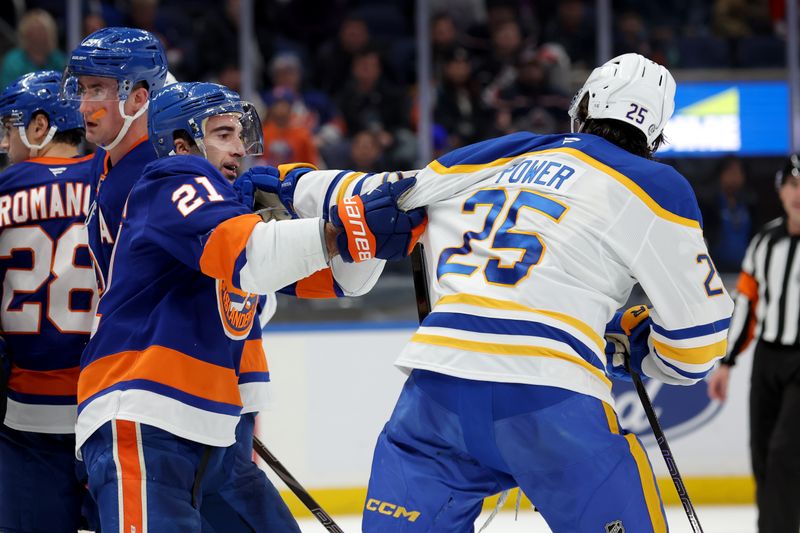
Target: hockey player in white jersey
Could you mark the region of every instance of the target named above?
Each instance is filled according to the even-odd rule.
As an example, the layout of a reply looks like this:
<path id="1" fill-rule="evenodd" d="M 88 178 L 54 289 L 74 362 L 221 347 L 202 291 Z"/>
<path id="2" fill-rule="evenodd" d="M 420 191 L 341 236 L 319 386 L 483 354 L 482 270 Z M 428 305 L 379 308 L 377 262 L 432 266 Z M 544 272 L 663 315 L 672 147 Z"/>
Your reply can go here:
<path id="1" fill-rule="evenodd" d="M 662 131 L 674 109 L 675 81 L 666 69 L 637 54 L 624 54 L 594 70 L 570 107 L 574 133 L 559 135 L 517 133 L 454 150 L 417 173 L 417 184 L 400 201 L 404 208 L 427 206 L 428 225 L 423 237 L 432 310 L 396 361 L 410 373 L 393 413 L 377 441 L 363 519 L 364 532 L 417 531 L 470 532 L 485 497 L 518 485 L 534 503 L 555 533 L 619 531 L 662 533 L 668 528 L 649 460 L 639 440 L 618 425 L 608 375 L 625 374 L 622 357 L 606 355 L 605 327 L 630 334 L 630 366 L 642 374 L 672 384 L 691 384 L 703 378 L 724 353 L 732 303 L 717 274 L 704 242 L 700 213 L 690 185 L 676 170 L 650 159 L 663 140 Z M 348 194 L 368 190 L 377 176 L 322 171 L 287 177 L 280 186 L 281 199 L 301 216 L 314 216 Z M 638 281 L 653 304 L 649 318 L 646 313 L 615 314 Z"/>

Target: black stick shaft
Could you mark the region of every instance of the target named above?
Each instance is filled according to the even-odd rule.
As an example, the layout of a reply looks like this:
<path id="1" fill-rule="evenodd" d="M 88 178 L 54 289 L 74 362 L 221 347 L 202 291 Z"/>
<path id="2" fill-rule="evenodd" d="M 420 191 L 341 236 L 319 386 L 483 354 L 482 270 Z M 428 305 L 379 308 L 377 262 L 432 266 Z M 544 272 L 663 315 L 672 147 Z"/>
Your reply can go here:
<path id="1" fill-rule="evenodd" d="M 414 285 L 419 320 L 420 325 L 428 315 L 431 309 L 428 290 L 428 286 L 424 262 L 423 251 L 423 247 L 421 243 L 417 243 L 414 248 L 411 255 L 411 262 Z"/>
<path id="2" fill-rule="evenodd" d="M 344 533 L 341 529 L 333 520 L 328 513 L 324 511 L 321 507 L 308 492 L 266 447 L 258 437 L 253 436 L 253 449 L 281 479 L 328 531 L 336 533 Z"/>
<path id="3" fill-rule="evenodd" d="M 629 369 L 632 378 L 641 402 L 646 414 L 678 494 L 691 526 L 693 533 L 704 533 L 700 524 L 695 510 L 682 479 L 664 433 L 657 417 L 646 389 L 638 373 Z"/>

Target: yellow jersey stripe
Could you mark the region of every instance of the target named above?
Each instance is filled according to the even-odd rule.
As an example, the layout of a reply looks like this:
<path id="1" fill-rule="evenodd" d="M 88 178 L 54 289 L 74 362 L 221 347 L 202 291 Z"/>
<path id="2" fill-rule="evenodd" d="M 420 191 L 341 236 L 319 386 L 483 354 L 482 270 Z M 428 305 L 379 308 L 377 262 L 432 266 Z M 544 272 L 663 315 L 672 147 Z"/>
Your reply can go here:
<path id="1" fill-rule="evenodd" d="M 717 358 L 725 355 L 727 348 L 727 339 L 723 339 L 715 343 L 709 345 L 691 348 L 678 348 L 658 341 L 653 338 L 653 347 L 663 356 L 687 364 L 706 364 Z"/>
<path id="2" fill-rule="evenodd" d="M 342 180 L 339 186 L 339 189 L 337 193 L 337 204 L 341 203 L 345 196 L 347 190 L 354 180 L 366 174 L 363 172 L 353 172 Z"/>
<path id="3" fill-rule="evenodd" d="M 508 157 L 500 158 L 485 164 L 466 164 L 447 167 L 435 160 L 429 164 L 429 168 L 439 174 L 469 173 L 503 165 L 515 159 L 536 155 L 542 155 L 550 153 L 564 153 L 576 158 L 613 178 L 628 189 L 648 206 L 657 216 L 678 224 L 701 230 L 699 222 L 673 213 L 663 208 L 638 185 L 632 180 L 618 171 L 582 152 L 573 148 L 563 147 L 550 149 L 529 152 Z"/>
<path id="4" fill-rule="evenodd" d="M 610 431 L 614 434 L 619 434 L 619 427 L 616 414 L 614 410 L 610 405 L 605 402 L 602 402 L 603 407 L 606 415 L 609 426 Z"/>
<path id="5" fill-rule="evenodd" d="M 634 434 L 630 433 L 625 436 L 638 469 L 642 488 L 646 504 L 652 523 L 654 533 L 666 533 L 667 529 L 666 524 L 666 520 L 661 507 L 660 499 L 654 475 L 646 454 L 638 440 Z"/>
<path id="6" fill-rule="evenodd" d="M 436 305 L 461 304 L 493 309 L 530 312 L 545 315 L 565 323 L 573 327 L 591 339 L 601 353 L 605 353 L 605 341 L 598 333 L 585 323 L 569 315 L 555 311 L 535 309 L 516 302 L 488 297 L 462 293 L 459 294 L 445 295 L 436 302 Z"/>
<path id="7" fill-rule="evenodd" d="M 590 371 L 607 385 L 610 389 L 612 385 L 610 381 L 603 372 L 578 356 L 570 354 L 549 348 L 529 345 L 519 345 L 483 342 L 458 339 L 444 336 L 418 333 L 411 337 L 411 342 L 426 344 L 488 354 L 522 356 L 536 356 L 554 358 L 568 361 L 579 365 Z"/>

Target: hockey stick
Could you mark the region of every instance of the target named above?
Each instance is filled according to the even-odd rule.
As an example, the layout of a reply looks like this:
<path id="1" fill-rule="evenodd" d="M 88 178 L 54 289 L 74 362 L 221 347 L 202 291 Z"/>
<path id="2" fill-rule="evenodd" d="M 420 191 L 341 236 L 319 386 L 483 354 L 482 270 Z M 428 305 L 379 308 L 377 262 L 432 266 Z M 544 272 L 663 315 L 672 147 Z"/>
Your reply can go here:
<path id="1" fill-rule="evenodd" d="M 415 245 L 411 255 L 411 261 L 412 271 L 419 321 L 420 325 L 428 315 L 431 310 L 426 273 L 424 266 L 423 247 L 421 243 Z"/>
<path id="2" fill-rule="evenodd" d="M 626 357 L 626 366 L 633 380 L 636 390 L 664 459 L 667 467 L 691 526 L 693 533 L 704 533 L 700 524 L 695 510 L 679 472 L 677 466 L 646 389 L 639 374 L 630 368 L 628 356 Z"/>
<path id="3" fill-rule="evenodd" d="M 254 435 L 253 438 L 253 449 L 290 489 L 297 497 L 328 531 L 336 533 L 343 533 L 342 529 L 336 524 L 327 512 L 325 512 L 309 493 L 291 474 L 266 447 L 260 439 Z"/>

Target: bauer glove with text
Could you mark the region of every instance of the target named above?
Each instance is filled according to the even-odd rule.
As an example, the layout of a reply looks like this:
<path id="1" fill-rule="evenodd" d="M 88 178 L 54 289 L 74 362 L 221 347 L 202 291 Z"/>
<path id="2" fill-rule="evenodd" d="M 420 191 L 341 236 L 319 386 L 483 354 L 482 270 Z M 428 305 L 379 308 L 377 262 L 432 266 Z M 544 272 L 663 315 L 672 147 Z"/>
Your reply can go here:
<path id="1" fill-rule="evenodd" d="M 330 222 L 338 229 L 344 230 L 337 236 L 337 247 L 344 262 L 360 262 L 374 258 L 389 260 L 399 260 L 408 256 L 425 228 L 427 221 L 424 208 L 420 208 L 404 211 L 397 206 L 397 199 L 416 182 L 416 178 L 406 178 L 394 183 L 390 182 L 384 183 L 367 194 L 346 198 L 330 209 Z"/>

